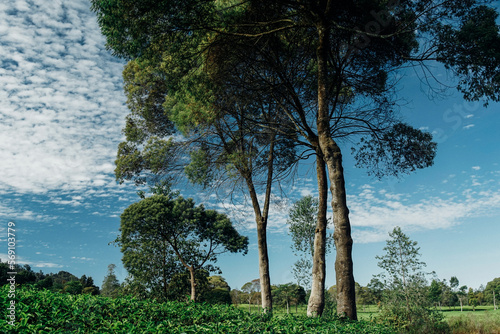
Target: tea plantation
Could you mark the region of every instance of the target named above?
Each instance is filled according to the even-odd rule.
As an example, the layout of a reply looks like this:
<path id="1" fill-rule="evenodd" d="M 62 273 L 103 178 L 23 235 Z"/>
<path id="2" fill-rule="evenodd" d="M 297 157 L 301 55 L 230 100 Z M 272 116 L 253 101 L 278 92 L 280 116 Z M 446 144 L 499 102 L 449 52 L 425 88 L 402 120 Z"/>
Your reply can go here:
<path id="1" fill-rule="evenodd" d="M 361 333 L 383 334 L 395 333 L 393 330 L 364 321 L 353 322 L 339 320 L 311 319 L 304 316 L 279 316 L 251 315 L 230 305 L 215 305 L 173 302 L 161 303 L 147 300 L 143 301 L 134 298 L 124 297 L 114 299 L 100 296 L 64 294 L 22 286 L 17 288 L 15 300 L 15 326 L 10 325 L 8 315 L 10 302 L 6 285 L 0 289 L 0 306 L 4 315 L 0 320 L 0 333 L 198 333 Z"/>

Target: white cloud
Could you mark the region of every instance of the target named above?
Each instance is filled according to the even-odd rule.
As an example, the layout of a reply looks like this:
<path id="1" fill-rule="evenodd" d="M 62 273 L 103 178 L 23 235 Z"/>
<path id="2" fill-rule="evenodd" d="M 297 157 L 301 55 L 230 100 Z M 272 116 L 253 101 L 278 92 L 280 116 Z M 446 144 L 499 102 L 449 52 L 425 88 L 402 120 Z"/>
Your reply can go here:
<path id="1" fill-rule="evenodd" d="M 73 257 L 75 256 L 71 257 L 71 259 L 79 260 L 84 261 L 91 261 L 95 260 L 93 258 L 81 257 Z"/>
<path id="2" fill-rule="evenodd" d="M 476 171 L 480 170 L 482 168 L 479 166 L 473 166 L 472 169 Z"/>
<path id="3" fill-rule="evenodd" d="M 29 193 L 44 193 L 51 190 L 64 189 L 84 190 L 96 185 L 104 185 L 113 180 L 112 174 L 117 144 L 121 139 L 121 130 L 127 110 L 124 103 L 121 74 L 123 62 L 112 57 L 104 47 L 104 39 L 101 35 L 94 16 L 89 9 L 89 2 L 82 0 L 69 2 L 33 0 L 21 1 L 17 0 L 14 6 L 0 5 L 0 98 L 3 102 L 0 111 L 0 189 L 12 192 Z"/>
<path id="4" fill-rule="evenodd" d="M 497 189 L 477 191 L 470 187 L 458 195 L 449 195 L 445 198 L 433 197 L 418 201 L 412 201 L 405 196 L 397 194 L 388 197 L 386 193 L 377 195 L 366 187 L 357 195 L 348 195 L 348 203 L 350 211 L 350 218 L 353 229 L 353 239 L 357 242 L 364 243 L 382 241 L 387 240 L 387 233 L 397 225 L 411 231 L 423 230 L 446 229 L 461 223 L 467 218 L 487 216 L 496 213 L 500 207 L 500 193 Z M 470 186 L 480 185 L 471 177 Z M 405 198 L 402 200 L 392 200 L 395 198 Z"/>
<path id="5" fill-rule="evenodd" d="M 470 129 L 475 126 L 474 124 L 470 124 L 463 127 L 463 128 L 467 130 Z"/>
<path id="6" fill-rule="evenodd" d="M 16 255 L 16 259 L 15 260 L 16 264 L 24 265 L 27 264 L 31 266 L 31 267 L 40 268 L 61 268 L 65 266 L 56 263 L 48 262 L 29 261 L 22 257 L 23 256 Z M 7 261 L 8 257 L 9 256 L 5 253 L 0 253 L 0 259 L 3 262 Z"/>

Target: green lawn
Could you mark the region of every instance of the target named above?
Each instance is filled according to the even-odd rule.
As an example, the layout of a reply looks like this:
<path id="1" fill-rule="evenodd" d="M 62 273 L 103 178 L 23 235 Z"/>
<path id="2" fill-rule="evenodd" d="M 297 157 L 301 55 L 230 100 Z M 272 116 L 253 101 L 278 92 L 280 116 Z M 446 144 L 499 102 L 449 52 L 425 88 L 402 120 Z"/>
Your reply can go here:
<path id="1" fill-rule="evenodd" d="M 446 308 L 442 308 L 442 311 L 445 318 L 446 319 L 453 317 L 470 314 L 474 316 L 482 316 L 486 315 L 491 312 L 495 313 L 500 315 L 500 310 L 494 310 L 492 305 L 488 306 L 477 306 L 474 311 L 473 311 L 471 306 L 464 306 L 463 308 L 463 312 L 461 312 L 460 307 L 456 307 L 455 309 L 451 308 L 452 309 Z"/>
<path id="2" fill-rule="evenodd" d="M 452 308 L 444 307 L 441 309 L 445 319 L 451 327 L 453 334 L 500 334 L 500 310 L 493 310 L 493 306 L 478 306 L 473 312 L 472 307 L 464 306 L 462 313 L 459 307 Z M 358 319 L 368 321 L 373 317 L 377 316 L 379 312 L 377 305 L 358 305 Z M 290 314 L 306 315 L 307 305 L 300 305 L 296 311 L 295 306 L 290 307 Z M 274 312 L 275 315 L 286 315 L 286 309 L 275 307 Z M 252 314 L 260 313 L 261 309 L 259 305 L 252 305 L 250 309 Z M 236 307 L 242 311 L 249 312 L 249 304 L 241 304 Z"/>
<path id="3" fill-rule="evenodd" d="M 474 312 L 471 306 L 463 306 L 463 312 L 460 311 L 460 307 L 450 308 L 446 307 L 442 307 L 441 310 L 445 318 L 462 316 L 470 314 L 471 316 L 480 317 L 482 316 L 496 314 L 500 317 L 500 309 L 494 310 L 492 305 L 486 306 L 477 306 Z M 357 305 L 358 319 L 369 320 L 373 316 L 377 315 L 379 311 L 377 305 Z M 295 305 L 290 307 L 290 313 L 293 314 L 305 315 L 307 311 L 307 305 L 299 305 L 296 311 Z M 251 305 L 250 309 L 250 313 L 254 314 L 262 312 L 261 311 L 260 305 Z M 286 314 L 286 308 L 278 307 L 274 307 L 274 314 L 280 315 L 281 314 Z M 249 312 L 249 305 L 247 304 L 239 304 L 237 308 L 243 311 Z"/>

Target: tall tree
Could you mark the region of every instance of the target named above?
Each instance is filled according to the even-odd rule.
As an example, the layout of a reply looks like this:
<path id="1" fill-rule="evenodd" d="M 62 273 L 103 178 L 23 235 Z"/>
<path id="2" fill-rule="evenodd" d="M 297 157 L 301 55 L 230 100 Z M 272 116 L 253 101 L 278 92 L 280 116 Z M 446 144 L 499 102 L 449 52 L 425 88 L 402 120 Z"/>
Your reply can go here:
<path id="1" fill-rule="evenodd" d="M 229 85 L 218 83 L 207 85 L 207 73 L 188 74 L 184 79 L 188 88 L 169 96 L 167 88 L 169 75 L 162 66 L 152 69 L 148 62 L 130 61 L 124 71 L 125 87 L 131 112 L 124 130 L 127 141 L 119 145 L 116 173 L 118 180 L 134 179 L 138 183 L 148 182 L 146 175 L 155 177 L 172 176 L 181 169 L 192 183 L 217 188 L 224 184 L 241 185 L 247 189 L 254 210 L 257 227 L 259 262 L 263 308 L 271 310 L 272 306 L 266 231 L 271 198 L 271 188 L 273 181 L 282 177 L 296 158 L 293 143 L 294 132 L 287 131 L 286 119 L 276 117 L 275 103 L 266 99 L 260 94 L 242 96 L 238 89 L 228 90 Z M 262 128 L 256 124 L 263 123 L 281 124 L 280 131 Z M 184 138 L 166 139 L 175 128 Z M 259 200 L 258 192 L 261 188 L 265 192 L 264 201 Z M 198 100 L 193 103 L 192 96 L 197 96 Z"/>
<path id="2" fill-rule="evenodd" d="M 405 125 L 398 125 L 398 118 L 393 113 L 393 90 L 397 77 L 390 75 L 405 65 L 425 66 L 433 61 L 441 62 L 460 78 L 457 88 L 470 100 L 487 99 L 498 100 L 500 78 L 496 75 L 500 64 L 499 39 L 495 10 L 483 5 L 489 1 L 472 0 L 450 1 L 407 0 L 397 1 L 374 0 L 362 1 L 316 1 L 280 0 L 271 2 L 262 0 L 240 1 L 170 1 L 92 0 L 93 8 L 97 13 L 102 30 L 115 54 L 132 58 L 140 57 L 161 58 L 163 49 L 190 50 L 203 51 L 226 37 L 238 37 L 241 42 L 233 46 L 251 47 L 260 53 L 255 62 L 269 68 L 269 60 L 274 60 L 274 75 L 264 76 L 261 81 L 276 95 L 278 101 L 285 101 L 283 110 L 311 148 L 323 162 L 318 165 L 318 185 L 323 190 L 329 179 L 335 228 L 334 236 L 337 252 L 335 265 L 338 294 L 338 312 L 356 319 L 355 291 L 352 258 L 352 239 L 346 196 L 340 140 L 367 135 L 369 139 L 361 144 L 356 156 L 378 176 L 412 171 L 432 165 L 435 149 L 428 136 Z M 316 254 L 313 266 L 313 279 L 322 277 L 323 228 L 318 225 Z M 313 291 L 308 313 L 321 314 L 322 306 L 320 291 Z M 288 70 L 289 59 L 295 64 L 302 63 L 301 70 Z M 172 58 L 183 61 L 190 57 Z M 319 170 L 326 165 L 327 173 Z M 183 71 L 173 71 L 172 77 Z"/>
<path id="3" fill-rule="evenodd" d="M 202 269 L 213 271 L 217 269 L 209 262 L 215 262 L 218 255 L 228 251 L 233 253 L 242 252 L 246 255 L 248 244 L 248 238 L 240 235 L 232 225 L 231 221 L 224 215 L 212 210 L 207 210 L 201 205 L 195 208 L 193 200 L 170 194 L 155 194 L 127 207 L 121 216 L 120 236 L 116 239 L 123 251 L 127 251 L 130 244 L 142 244 L 142 248 L 158 245 L 155 241 L 168 246 L 189 273 L 191 286 L 191 300 L 195 301 L 197 296 L 196 285 L 196 273 Z M 161 252 L 164 248 L 155 250 Z"/>

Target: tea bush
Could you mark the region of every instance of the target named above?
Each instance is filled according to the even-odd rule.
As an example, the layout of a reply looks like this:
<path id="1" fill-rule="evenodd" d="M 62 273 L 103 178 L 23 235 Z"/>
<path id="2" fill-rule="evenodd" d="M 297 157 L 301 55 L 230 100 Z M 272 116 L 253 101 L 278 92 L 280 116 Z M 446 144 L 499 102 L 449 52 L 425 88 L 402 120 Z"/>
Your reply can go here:
<path id="1" fill-rule="evenodd" d="M 10 302 L 6 287 L 0 288 L 0 306 L 4 311 L 4 315 L 0 320 L 0 333 L 170 333 L 273 333 L 277 334 L 308 333 L 330 333 L 391 334 L 396 333 L 389 328 L 364 321 L 353 322 L 336 319 L 330 321 L 302 316 L 281 316 L 251 315 L 230 305 L 213 305 L 198 303 L 169 302 L 161 303 L 149 300 L 140 300 L 130 297 L 110 298 L 101 296 L 64 294 L 22 286 L 16 289 L 16 320 L 14 326 L 8 325 L 7 308 Z"/>

